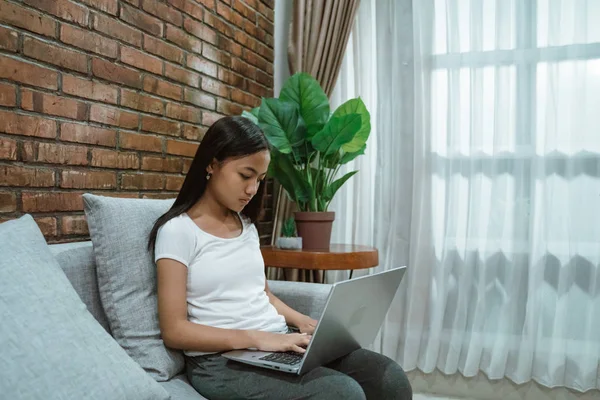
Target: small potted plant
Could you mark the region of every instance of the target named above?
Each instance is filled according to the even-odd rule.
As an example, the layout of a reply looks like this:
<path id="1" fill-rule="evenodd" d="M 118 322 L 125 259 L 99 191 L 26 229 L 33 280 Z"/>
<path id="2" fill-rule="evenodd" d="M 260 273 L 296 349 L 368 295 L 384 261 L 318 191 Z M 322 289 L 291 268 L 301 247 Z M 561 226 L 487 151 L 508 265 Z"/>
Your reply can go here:
<path id="1" fill-rule="evenodd" d="M 296 236 L 296 230 L 295 221 L 293 217 L 291 217 L 285 221 L 282 227 L 281 237 L 277 238 L 277 247 L 283 249 L 302 249 L 302 238 Z"/>

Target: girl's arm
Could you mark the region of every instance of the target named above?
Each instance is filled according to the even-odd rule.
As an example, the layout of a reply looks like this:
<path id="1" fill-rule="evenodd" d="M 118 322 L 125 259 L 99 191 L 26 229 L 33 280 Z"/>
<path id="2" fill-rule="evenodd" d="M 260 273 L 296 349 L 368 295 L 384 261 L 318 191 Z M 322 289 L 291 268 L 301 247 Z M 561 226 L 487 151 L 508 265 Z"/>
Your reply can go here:
<path id="1" fill-rule="evenodd" d="M 265 281 L 265 291 L 269 298 L 270 303 L 274 306 L 279 314 L 283 316 L 288 324 L 299 328 L 301 333 L 312 334 L 317 324 L 317 321 L 293 309 L 287 305 L 270 291 L 268 285 Z"/>

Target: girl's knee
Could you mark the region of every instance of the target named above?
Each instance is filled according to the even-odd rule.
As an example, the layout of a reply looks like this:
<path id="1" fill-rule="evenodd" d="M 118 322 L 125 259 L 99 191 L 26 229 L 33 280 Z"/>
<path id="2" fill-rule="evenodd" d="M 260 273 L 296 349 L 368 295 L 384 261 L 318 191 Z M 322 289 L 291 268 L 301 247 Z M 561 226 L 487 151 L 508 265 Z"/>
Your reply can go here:
<path id="1" fill-rule="evenodd" d="M 317 389 L 319 392 L 318 398 L 330 400 L 332 399 L 365 400 L 366 396 L 360 384 L 352 378 L 346 375 L 338 375 L 334 376 L 329 376 L 325 379 L 319 380 Z"/>

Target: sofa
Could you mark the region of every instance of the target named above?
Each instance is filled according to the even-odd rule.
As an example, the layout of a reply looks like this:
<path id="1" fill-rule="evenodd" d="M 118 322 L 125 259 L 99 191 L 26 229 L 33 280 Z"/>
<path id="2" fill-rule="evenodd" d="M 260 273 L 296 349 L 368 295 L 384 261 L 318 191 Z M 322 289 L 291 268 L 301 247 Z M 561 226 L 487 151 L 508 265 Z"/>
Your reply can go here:
<path id="1" fill-rule="evenodd" d="M 146 247 L 147 234 L 154 220 L 170 206 L 170 202 L 103 198 L 98 196 L 85 197 L 87 218 L 92 241 L 48 245 L 33 218 L 29 215 L 0 224 L 0 349 L 0 361 L 6 366 L 0 377 L 0 397 L 14 400 L 59 399 L 120 400 L 205 399 L 187 382 L 183 352 L 167 348 L 160 337 L 157 309 L 155 267 Z M 319 318 L 331 289 L 330 285 L 280 281 L 268 281 L 271 291 L 293 308 L 314 318 Z"/>
<path id="2" fill-rule="evenodd" d="M 98 295 L 98 285 L 96 281 L 95 263 L 91 241 L 49 245 L 50 249 L 73 286 L 90 312 L 100 324 L 110 333 L 108 322 Z M 269 281 L 269 286 L 272 292 L 291 307 L 314 318 L 318 318 L 324 306 L 330 289 L 330 285 L 280 281 Z M 190 386 L 182 370 L 182 373 L 165 382 L 158 382 L 170 395 L 172 399 L 193 400 L 205 399 Z"/>

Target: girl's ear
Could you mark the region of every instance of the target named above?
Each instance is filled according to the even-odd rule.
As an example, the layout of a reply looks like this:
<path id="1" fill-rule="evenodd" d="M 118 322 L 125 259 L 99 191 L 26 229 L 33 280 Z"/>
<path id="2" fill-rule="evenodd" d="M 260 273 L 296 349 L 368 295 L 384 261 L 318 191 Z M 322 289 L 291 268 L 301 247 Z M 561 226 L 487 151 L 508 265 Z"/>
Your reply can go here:
<path id="1" fill-rule="evenodd" d="M 206 170 L 207 174 L 213 174 L 218 164 L 218 162 L 214 157 L 213 159 L 209 165 L 207 166 Z"/>

